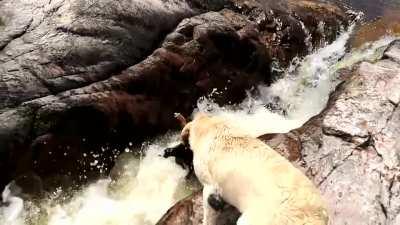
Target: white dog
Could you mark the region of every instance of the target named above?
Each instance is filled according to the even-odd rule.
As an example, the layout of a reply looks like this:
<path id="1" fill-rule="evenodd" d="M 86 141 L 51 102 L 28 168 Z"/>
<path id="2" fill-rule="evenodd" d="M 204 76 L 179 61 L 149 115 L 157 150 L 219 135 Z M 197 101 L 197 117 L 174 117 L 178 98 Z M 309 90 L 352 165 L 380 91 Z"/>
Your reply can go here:
<path id="1" fill-rule="evenodd" d="M 328 224 L 328 216 L 325 205 L 318 190 L 308 178 L 288 161 L 260 140 L 242 133 L 241 130 L 226 122 L 223 118 L 198 114 L 194 119 L 184 127 L 181 134 L 183 142 L 190 145 L 194 155 L 193 161 L 195 173 L 204 187 L 203 192 L 204 216 L 203 225 L 215 225 L 216 213 L 207 203 L 209 195 L 218 194 L 228 203 L 236 207 L 242 214 L 237 223 L 241 225 L 324 225 Z"/>

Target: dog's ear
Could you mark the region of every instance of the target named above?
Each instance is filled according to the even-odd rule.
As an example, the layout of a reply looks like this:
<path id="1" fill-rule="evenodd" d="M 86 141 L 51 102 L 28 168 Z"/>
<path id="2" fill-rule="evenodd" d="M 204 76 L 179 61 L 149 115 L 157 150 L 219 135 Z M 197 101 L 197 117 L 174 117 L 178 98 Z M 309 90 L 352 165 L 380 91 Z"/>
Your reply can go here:
<path id="1" fill-rule="evenodd" d="M 190 122 L 186 124 L 181 133 L 181 139 L 182 143 L 186 146 L 189 146 L 189 142 L 190 130 L 192 124 L 190 123 L 192 122 Z"/>

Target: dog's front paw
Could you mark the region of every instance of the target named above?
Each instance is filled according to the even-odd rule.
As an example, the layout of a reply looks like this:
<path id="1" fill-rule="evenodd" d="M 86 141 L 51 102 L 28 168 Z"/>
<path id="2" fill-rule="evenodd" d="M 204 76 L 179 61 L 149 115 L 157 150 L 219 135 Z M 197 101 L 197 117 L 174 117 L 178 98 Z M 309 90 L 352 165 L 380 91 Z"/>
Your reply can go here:
<path id="1" fill-rule="evenodd" d="M 189 170 L 189 174 L 191 174 L 194 172 L 193 165 L 193 152 L 186 146 L 181 143 L 173 147 L 167 148 L 164 151 L 163 156 L 164 158 L 175 157 L 175 162 L 184 169 L 188 169 Z"/>
<path id="2" fill-rule="evenodd" d="M 219 194 L 214 194 L 216 193 L 209 195 L 207 201 L 210 206 L 215 210 L 218 211 L 223 211 L 221 210 L 225 207 L 226 203 Z"/>

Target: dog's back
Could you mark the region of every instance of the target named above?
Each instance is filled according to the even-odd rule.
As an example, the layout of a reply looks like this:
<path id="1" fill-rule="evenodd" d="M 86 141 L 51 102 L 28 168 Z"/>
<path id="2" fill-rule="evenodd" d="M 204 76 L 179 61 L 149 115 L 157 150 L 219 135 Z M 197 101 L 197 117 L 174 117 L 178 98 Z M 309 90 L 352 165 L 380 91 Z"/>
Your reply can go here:
<path id="1" fill-rule="evenodd" d="M 196 121 L 202 123 L 198 128 L 208 127 L 209 132 L 194 131 L 193 133 L 203 133 L 203 136 L 191 137 L 195 143 L 202 143 L 199 149 L 194 149 L 195 161 L 197 156 L 205 163 L 210 177 L 206 177 L 202 181 L 217 186 L 224 200 L 238 208 L 243 214 L 242 222 L 251 225 L 326 225 L 328 218 L 324 203 L 318 190 L 308 178 L 288 161 L 260 140 L 243 134 L 233 126 L 224 123 L 223 119 L 210 117 Z M 195 171 L 204 169 L 195 167 Z M 198 146 L 190 146 L 194 148 Z"/>

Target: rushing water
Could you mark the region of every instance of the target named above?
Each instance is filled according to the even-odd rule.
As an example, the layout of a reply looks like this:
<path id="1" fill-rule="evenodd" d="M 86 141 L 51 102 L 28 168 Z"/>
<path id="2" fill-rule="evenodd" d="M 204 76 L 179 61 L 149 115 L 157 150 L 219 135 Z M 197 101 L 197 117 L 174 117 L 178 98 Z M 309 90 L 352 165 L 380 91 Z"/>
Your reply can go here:
<path id="1" fill-rule="evenodd" d="M 305 123 L 308 119 L 317 114 L 324 108 L 328 100 L 329 95 L 338 82 L 337 75 L 337 71 L 344 68 L 348 68 L 360 61 L 367 60 L 373 60 L 379 57 L 382 53 L 382 49 L 395 39 L 394 37 L 386 36 L 375 42 L 367 44 L 346 54 L 346 45 L 354 28 L 354 24 L 348 30 L 338 37 L 336 41 L 329 45 L 314 52 L 301 60 L 295 59 L 292 64 L 285 72 L 285 76 L 270 86 L 258 86 L 257 95 L 249 95 L 247 99 L 237 106 L 221 107 L 206 98 L 200 100 L 198 106 L 200 111 L 221 115 L 227 118 L 253 136 L 257 136 L 268 133 L 284 133 L 299 127 Z"/>
<path id="2" fill-rule="evenodd" d="M 38 203 L 26 202 L 22 210 L 22 199 L 11 195 L 8 186 L 2 193 L 9 205 L 0 209 L 0 224 L 5 225 L 85 225 L 89 224 L 104 225 L 140 225 L 155 224 L 158 220 L 177 200 L 187 196 L 190 192 L 190 186 L 185 181 L 186 172 L 171 159 L 166 159 L 160 156 L 163 148 L 178 141 L 178 135 L 167 135 L 144 147 L 146 155 L 139 159 L 128 153 L 121 156 L 116 166 L 119 174 L 117 180 L 102 179 L 78 192 L 72 193 L 72 197 L 68 197 L 60 190 L 53 193 L 47 198 Z"/>
<path id="3" fill-rule="evenodd" d="M 190 193 L 193 187 L 185 181 L 186 171 L 176 165 L 172 159 L 166 159 L 161 156 L 163 148 L 178 142 L 178 134 L 165 136 L 144 146 L 145 155 L 138 158 L 129 153 L 122 155 L 117 163 L 117 175 L 115 179 L 102 179 L 74 193 L 64 193 L 61 189 L 38 201 L 24 201 L 15 195 L 18 191 L 10 185 L 4 190 L 3 195 L 4 206 L 0 207 L 0 225 L 84 225 L 88 224 L 103 225 L 147 225 L 155 224 L 165 211 L 177 201 Z M 255 136 L 266 133 L 286 132 L 300 126 L 311 117 L 319 113 L 326 104 L 329 94 L 337 83 L 337 71 L 343 68 L 347 68 L 363 60 L 374 60 L 382 54 L 382 49 L 392 41 L 395 37 L 386 36 L 375 42 L 367 44 L 346 54 L 346 46 L 354 29 L 354 25 L 347 31 L 342 33 L 335 42 L 314 52 L 305 58 L 294 60 L 291 66 L 285 70 L 282 78 L 269 87 L 259 86 L 257 90 L 249 93 L 248 98 L 239 105 L 227 107 L 219 107 L 207 98 L 200 99 L 198 105 L 198 111 L 222 115 L 236 123 Z"/>

